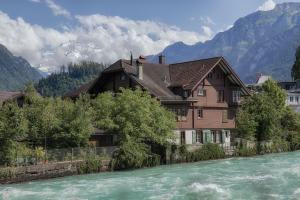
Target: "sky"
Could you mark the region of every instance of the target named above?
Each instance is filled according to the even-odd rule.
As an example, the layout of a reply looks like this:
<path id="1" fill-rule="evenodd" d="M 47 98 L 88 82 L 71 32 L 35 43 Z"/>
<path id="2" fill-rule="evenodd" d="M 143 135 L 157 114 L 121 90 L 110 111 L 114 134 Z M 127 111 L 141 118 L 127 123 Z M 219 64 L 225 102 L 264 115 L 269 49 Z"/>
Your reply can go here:
<path id="1" fill-rule="evenodd" d="M 217 33 L 229 29 L 237 19 L 257 11 L 267 11 L 273 9 L 277 3 L 290 2 L 285 0 L 165 0 L 65 0 L 0 0 L 0 44 L 5 45 L 15 56 L 21 56 L 28 60 L 32 66 L 36 67 L 45 72 L 52 72 L 58 70 L 61 65 L 71 62 L 78 62 L 82 60 L 89 60 L 106 63 L 111 63 L 120 58 L 129 58 L 132 51 L 133 56 L 157 54 L 170 44 L 180 41 L 190 45 L 212 39 Z M 300 0 L 295 0 L 292 2 L 300 2 Z"/>

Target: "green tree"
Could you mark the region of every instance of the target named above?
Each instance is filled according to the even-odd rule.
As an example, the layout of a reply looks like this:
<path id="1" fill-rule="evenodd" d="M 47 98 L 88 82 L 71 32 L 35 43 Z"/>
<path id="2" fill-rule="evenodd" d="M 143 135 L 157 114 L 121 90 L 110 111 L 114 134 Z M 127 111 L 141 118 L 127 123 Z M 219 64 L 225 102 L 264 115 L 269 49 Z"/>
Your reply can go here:
<path id="1" fill-rule="evenodd" d="M 135 168 L 157 164 L 158 160 L 158 155 L 155 154 L 151 148 L 153 144 L 161 145 L 162 147 L 172 140 L 174 136 L 173 131 L 175 124 L 174 115 L 161 106 L 159 102 L 151 97 L 148 92 L 143 91 L 139 89 L 134 90 L 126 89 L 121 89 L 121 92 L 116 94 L 114 98 L 111 93 L 104 93 L 99 95 L 94 102 L 95 108 L 95 112 L 98 117 L 95 123 L 97 128 L 106 128 L 110 131 L 118 134 L 120 141 L 120 148 L 114 155 L 113 162 L 113 167 L 118 169 L 127 168 Z"/>
<path id="2" fill-rule="evenodd" d="M 272 138 L 278 137 L 282 131 L 281 121 L 283 116 L 286 109 L 285 102 L 286 94 L 282 89 L 277 86 L 276 82 L 269 80 L 263 84 L 261 93 L 257 93 L 245 100 L 238 114 L 237 122 L 239 134 L 248 139 L 253 137 L 255 132 L 255 139 L 258 141 L 272 140 Z"/>
<path id="3" fill-rule="evenodd" d="M 20 109 L 16 103 L 8 103 L 1 107 L 0 108 L 0 164 L 9 164 L 7 165 L 13 164 L 14 160 L 16 157 L 16 151 L 15 151 L 18 146 L 17 143 L 26 140 L 28 128 L 28 122 L 25 117 L 22 109 Z"/>
<path id="4" fill-rule="evenodd" d="M 299 46 L 296 51 L 295 58 L 296 56 L 296 59 L 293 66 L 292 65 L 291 75 L 294 80 L 300 79 L 300 46 Z"/>

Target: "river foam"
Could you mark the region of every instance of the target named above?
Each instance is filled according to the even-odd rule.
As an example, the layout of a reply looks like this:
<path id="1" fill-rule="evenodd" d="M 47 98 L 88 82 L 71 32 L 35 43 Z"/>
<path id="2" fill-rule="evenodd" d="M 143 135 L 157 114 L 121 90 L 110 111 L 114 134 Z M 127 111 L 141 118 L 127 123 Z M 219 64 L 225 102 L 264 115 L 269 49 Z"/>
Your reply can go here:
<path id="1" fill-rule="evenodd" d="M 299 199 L 300 195 L 300 152 L 291 152 L 293 153 L 273 154 L 248 158 L 237 158 L 222 160 L 193 163 L 180 165 L 162 166 L 154 168 L 123 172 L 105 173 L 87 175 L 70 177 L 27 183 L 0 186 L 0 199 L 7 200 L 38 200 L 42 199 L 53 200 L 100 200 L 140 200 L 153 199 L 174 200 L 197 199 L 219 200 L 230 199 L 256 199 Z"/>

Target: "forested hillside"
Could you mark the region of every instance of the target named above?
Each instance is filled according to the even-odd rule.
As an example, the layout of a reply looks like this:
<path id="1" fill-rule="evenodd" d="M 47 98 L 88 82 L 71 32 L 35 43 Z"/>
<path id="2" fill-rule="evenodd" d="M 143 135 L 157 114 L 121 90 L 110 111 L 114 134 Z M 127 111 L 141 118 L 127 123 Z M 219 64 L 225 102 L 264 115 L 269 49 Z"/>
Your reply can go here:
<path id="1" fill-rule="evenodd" d="M 62 66 L 60 73 L 54 73 L 45 78 L 41 79 L 36 85 L 36 88 L 41 95 L 44 96 L 53 97 L 62 96 L 88 82 L 97 77 L 102 71 L 102 70 L 106 68 L 106 65 L 93 62 L 84 61 L 77 64 L 72 64 L 72 63 L 67 66 Z"/>
<path id="2" fill-rule="evenodd" d="M 41 78 L 42 78 L 42 75 L 25 60 L 24 58 L 15 56 L 4 46 L 0 44 L 0 92 L 1 90 L 10 91 L 16 91 L 24 88 L 25 84 L 32 82 L 35 82 Z"/>

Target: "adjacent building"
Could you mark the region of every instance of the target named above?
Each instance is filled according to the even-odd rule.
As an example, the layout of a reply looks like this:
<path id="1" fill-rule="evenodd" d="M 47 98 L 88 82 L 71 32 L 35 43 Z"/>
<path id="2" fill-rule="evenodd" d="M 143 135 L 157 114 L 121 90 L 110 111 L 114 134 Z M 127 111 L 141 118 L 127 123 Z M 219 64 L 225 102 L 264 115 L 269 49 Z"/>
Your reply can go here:
<path id="1" fill-rule="evenodd" d="M 278 83 L 281 88 L 285 90 L 286 90 L 287 93 L 286 104 L 287 105 L 289 106 L 298 113 L 300 114 L 300 80 L 295 80 L 297 81 L 284 82 L 280 82 Z"/>
<path id="2" fill-rule="evenodd" d="M 174 131 L 177 137 L 176 144 L 190 144 L 199 145 L 210 142 L 223 144 L 229 146 L 233 139 L 236 127 L 235 118 L 238 107 L 242 98 L 249 95 L 247 88 L 223 57 L 217 57 L 199 60 L 170 64 L 165 64 L 165 56 L 159 56 L 159 64 L 147 62 L 145 58 L 127 60 L 121 59 L 110 66 L 95 80 L 70 94 L 70 98 L 76 98 L 80 93 L 85 92 L 94 95 L 107 91 L 118 92 L 121 87 L 126 88 L 135 88 L 138 86 L 147 91 L 164 106 L 176 114 L 177 127 Z M 109 140 L 113 143 L 113 139 Z"/>
<path id="3" fill-rule="evenodd" d="M 3 91 L 1 92 L 0 90 L 0 107 L 4 104 L 8 102 L 14 101 L 17 102 L 18 105 L 21 106 L 23 105 L 25 96 L 24 95 L 22 92 L 9 92 Z"/>

